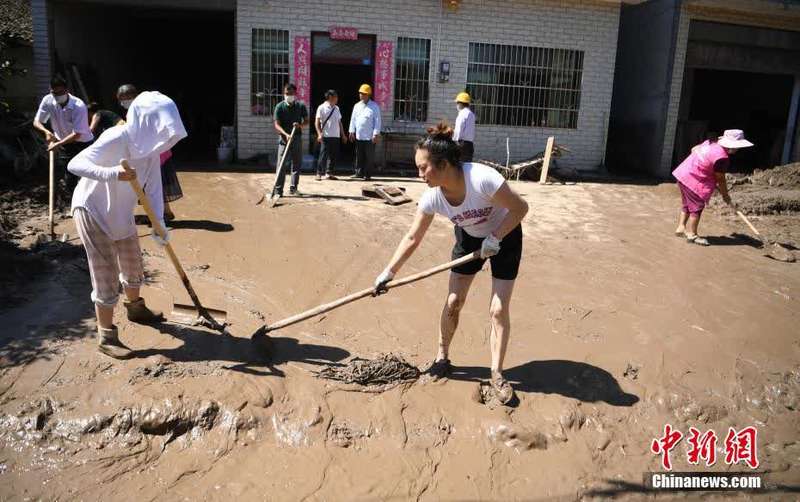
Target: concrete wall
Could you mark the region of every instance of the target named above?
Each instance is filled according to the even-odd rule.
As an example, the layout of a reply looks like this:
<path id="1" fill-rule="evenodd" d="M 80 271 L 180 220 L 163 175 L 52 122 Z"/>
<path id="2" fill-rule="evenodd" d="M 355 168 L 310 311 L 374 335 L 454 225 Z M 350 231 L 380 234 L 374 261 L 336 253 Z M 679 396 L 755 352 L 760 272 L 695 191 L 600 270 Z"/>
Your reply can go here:
<path id="1" fill-rule="evenodd" d="M 51 68 L 50 36 L 48 28 L 48 0 L 31 0 L 31 10 L 34 44 L 34 60 L 33 71 L 35 76 L 36 94 L 42 96 L 49 91 L 49 84 Z"/>
<path id="2" fill-rule="evenodd" d="M 641 4 L 624 6 L 621 14 L 619 40 L 610 125 L 608 149 L 608 164 L 610 169 L 620 171 L 649 171 L 654 174 L 659 174 L 656 168 L 660 165 L 665 131 L 668 126 L 668 108 L 672 82 L 673 52 L 680 6 L 680 2 L 675 0 L 655 0 Z"/>
<path id="3" fill-rule="evenodd" d="M 376 34 L 378 41 L 396 41 L 398 35 L 431 39 L 431 59 L 429 123 L 445 118 L 452 122 L 456 115 L 453 97 L 465 87 L 469 41 L 585 50 L 581 103 L 577 130 L 478 125 L 475 156 L 505 161 L 506 136 L 510 137 L 512 159 L 524 158 L 544 149 L 547 137 L 551 135 L 573 151 L 563 161 L 577 168 L 587 170 L 596 168 L 602 160 L 605 141 L 605 123 L 610 109 L 619 19 L 619 4 L 606 2 L 551 0 L 463 0 L 457 11 L 441 10 L 441 1 L 419 0 L 393 0 L 379 3 L 360 0 L 301 0 L 285 3 L 256 0 L 237 0 L 237 37 L 238 153 L 240 157 L 248 157 L 260 152 L 275 152 L 276 137 L 269 117 L 252 115 L 250 108 L 251 33 L 254 28 L 289 29 L 290 41 L 297 35 L 309 36 L 311 31 L 327 31 L 330 25 L 351 26 L 366 34 Z M 436 83 L 435 74 L 439 59 L 451 62 L 450 82 L 443 84 Z M 383 116 L 385 127 L 402 128 L 392 120 L 392 109 L 384 109 Z M 290 76 L 294 70 L 290 57 Z"/>
<path id="4" fill-rule="evenodd" d="M 783 30 L 800 31 L 800 5 L 762 0 L 696 0 L 682 5 L 673 65 L 672 80 L 664 142 L 659 170 L 660 175 L 667 176 L 672 169 L 674 161 L 672 157 L 684 76 L 687 50 L 689 39 L 689 29 L 691 20 L 699 20 Z M 797 160 L 800 156 L 796 154 L 793 158 Z"/>

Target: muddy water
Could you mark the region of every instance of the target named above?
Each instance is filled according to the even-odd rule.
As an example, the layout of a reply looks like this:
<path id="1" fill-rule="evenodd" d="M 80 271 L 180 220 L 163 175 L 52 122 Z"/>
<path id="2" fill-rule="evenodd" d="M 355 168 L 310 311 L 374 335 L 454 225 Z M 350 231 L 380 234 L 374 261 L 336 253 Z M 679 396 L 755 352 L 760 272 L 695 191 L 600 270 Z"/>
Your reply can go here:
<path id="1" fill-rule="evenodd" d="M 687 434 L 690 426 L 717 431 L 718 462 L 708 470 L 725 471 L 723 439 L 729 428 L 758 427 L 759 469 L 774 486 L 800 484 L 799 402 L 800 398 L 800 266 L 765 259 L 745 241 L 732 237 L 733 224 L 709 211 L 700 232 L 716 237 L 711 248 L 692 246 L 672 236 L 678 197 L 675 187 L 513 184 L 531 204 L 525 223 L 524 258 L 512 305 L 513 332 L 505 367 L 520 400 L 513 408 L 481 404 L 481 381 L 488 377 L 488 272 L 480 273 L 468 300 L 450 353 L 455 369 L 449 381 L 420 380 L 377 389 L 316 378 L 321 368 L 391 352 L 422 369 L 436 352 L 436 330 L 447 279 L 440 275 L 273 333 L 269 344 L 253 343 L 249 337 L 260 326 L 368 286 L 387 261 L 415 210 L 414 204 L 392 207 L 360 197 L 359 183 L 301 181 L 306 198 L 286 198 L 274 209 L 254 205 L 270 175 L 193 173 L 181 175 L 186 197 L 174 206 L 179 218 L 171 239 L 204 304 L 227 310 L 233 337 L 184 326 L 140 327 L 116 316 L 122 339 L 138 353 L 129 361 L 113 361 L 94 351 L 85 276 L 71 273 L 30 285 L 49 300 L 4 312 L 0 321 L 15 321 L 3 334 L 0 366 L 0 494 L 4 498 L 84 499 L 337 500 L 386 499 L 573 499 L 621 490 L 635 498 L 644 471 L 661 469 L 649 446 L 668 423 Z M 149 304 L 168 311 L 173 301 L 188 303 L 164 253 L 142 238 L 150 284 L 143 290 Z M 439 219 L 402 275 L 449 260 L 453 229 Z M 675 471 L 688 470 L 685 439 L 671 455 Z M 401 181 L 415 201 L 424 187 L 411 179 Z M 791 494 L 776 491 L 764 497 L 783 498 Z"/>

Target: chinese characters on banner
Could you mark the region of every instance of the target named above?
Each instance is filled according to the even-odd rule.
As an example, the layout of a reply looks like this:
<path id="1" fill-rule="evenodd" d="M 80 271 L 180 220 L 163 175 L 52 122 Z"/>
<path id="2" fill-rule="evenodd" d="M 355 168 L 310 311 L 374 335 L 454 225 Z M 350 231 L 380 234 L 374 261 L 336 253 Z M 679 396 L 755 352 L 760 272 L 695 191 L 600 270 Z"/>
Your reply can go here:
<path id="1" fill-rule="evenodd" d="M 734 465 L 744 463 L 752 469 L 756 469 L 759 465 L 757 450 L 757 431 L 753 425 L 738 431 L 730 427 L 724 441 L 725 455 L 724 461 L 727 465 Z M 688 439 L 687 460 L 689 464 L 698 465 L 702 459 L 708 468 L 716 463 L 716 433 L 711 429 L 702 434 L 697 428 L 691 427 Z M 682 432 L 672 429 L 671 424 L 665 424 L 664 435 L 653 440 L 650 449 L 653 454 L 661 455 L 661 463 L 664 470 L 672 470 L 670 454 L 684 436 Z"/>
<path id="2" fill-rule="evenodd" d="M 375 86 L 373 99 L 382 109 L 386 109 L 391 103 L 391 95 L 393 72 L 393 42 L 387 41 L 382 41 L 377 43 L 375 67 Z"/>
<path id="3" fill-rule="evenodd" d="M 310 90 L 310 37 L 297 36 L 294 40 L 294 82 L 297 87 L 296 97 L 298 101 L 302 101 L 307 105 L 309 104 Z"/>
<path id="4" fill-rule="evenodd" d="M 358 32 L 356 28 L 348 27 L 332 26 L 329 28 L 330 38 L 333 40 L 358 40 Z"/>

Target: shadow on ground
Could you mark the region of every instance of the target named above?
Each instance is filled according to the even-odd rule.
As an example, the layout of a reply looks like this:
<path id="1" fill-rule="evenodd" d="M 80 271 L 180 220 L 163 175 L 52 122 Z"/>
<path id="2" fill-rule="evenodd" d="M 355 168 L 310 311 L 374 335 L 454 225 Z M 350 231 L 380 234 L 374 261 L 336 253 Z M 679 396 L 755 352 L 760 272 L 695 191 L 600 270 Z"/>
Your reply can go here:
<path id="1" fill-rule="evenodd" d="M 614 406 L 632 406 L 640 400 L 638 396 L 624 392 L 617 381 L 609 372 L 586 363 L 563 360 L 547 360 L 545 361 L 533 361 L 505 370 L 504 375 L 517 392 L 556 394 L 586 402 L 605 402 Z M 489 378 L 489 369 L 485 367 L 453 367 L 450 379 L 468 381 L 479 381 Z"/>
<path id="2" fill-rule="evenodd" d="M 268 337 L 264 335 L 255 335 L 250 339 L 228 336 L 198 328 L 167 323 L 157 326 L 161 332 L 184 342 L 181 346 L 167 349 L 156 348 L 135 351 L 133 357 L 144 358 L 156 355 L 162 356 L 174 362 L 220 361 L 234 363 L 225 369 L 256 375 L 284 376 L 283 372 L 277 367 L 290 361 L 318 365 L 341 361 L 351 355 L 348 351 L 337 347 L 322 345 L 300 343 L 297 339 L 281 337 Z"/>

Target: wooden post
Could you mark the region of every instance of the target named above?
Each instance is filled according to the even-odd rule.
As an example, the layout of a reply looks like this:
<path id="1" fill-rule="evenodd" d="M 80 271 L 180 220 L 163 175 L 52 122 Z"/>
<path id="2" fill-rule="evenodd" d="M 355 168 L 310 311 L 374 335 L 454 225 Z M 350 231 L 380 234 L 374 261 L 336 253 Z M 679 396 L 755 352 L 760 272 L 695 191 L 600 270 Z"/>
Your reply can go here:
<path id="1" fill-rule="evenodd" d="M 547 179 L 547 175 L 548 171 L 554 143 L 554 137 L 550 136 L 547 141 L 544 159 L 541 171 L 541 174 L 539 182 L 541 184 L 545 184 Z"/>

